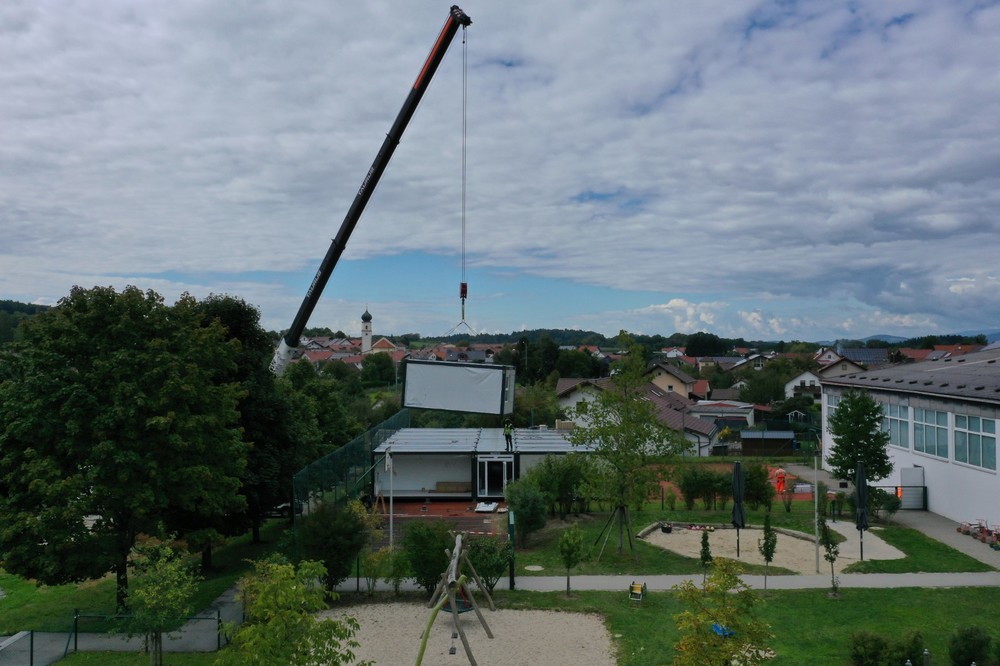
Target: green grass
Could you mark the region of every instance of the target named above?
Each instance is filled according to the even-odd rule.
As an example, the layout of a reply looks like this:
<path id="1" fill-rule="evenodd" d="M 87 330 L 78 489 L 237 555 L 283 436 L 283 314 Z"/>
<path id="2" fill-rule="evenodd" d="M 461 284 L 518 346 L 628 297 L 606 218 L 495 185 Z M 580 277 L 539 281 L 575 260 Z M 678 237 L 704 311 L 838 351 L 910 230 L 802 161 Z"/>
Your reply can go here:
<path id="1" fill-rule="evenodd" d="M 696 574 L 702 572 L 701 559 L 686 557 L 633 538 L 634 551 L 629 548 L 628 534 L 624 534 L 624 546 L 621 554 L 617 553 L 618 529 L 613 523 L 601 537 L 601 532 L 609 520 L 607 514 L 571 516 L 583 533 L 583 542 L 586 550 L 585 560 L 574 569 L 573 575 L 621 575 Z M 566 572 L 559 553 L 558 543 L 561 533 L 571 523 L 554 519 L 542 530 L 529 538 L 528 547 L 516 550 L 517 575 L 562 575 Z M 641 515 L 643 522 L 633 520 L 633 532 L 638 532 L 640 525 L 647 525 L 654 521 L 648 516 Z M 764 574 L 764 566 L 746 565 L 746 573 Z M 793 572 L 783 568 L 770 566 L 768 572 L 773 575 L 788 574 Z M 525 566 L 541 566 L 544 570 L 536 572 L 526 570 Z"/>
<path id="2" fill-rule="evenodd" d="M 917 530 L 899 526 L 889 526 L 884 529 L 878 529 L 875 533 L 889 544 L 904 552 L 906 557 L 894 560 L 867 560 L 855 563 L 845 568 L 845 573 L 902 573 L 925 572 L 931 573 L 952 572 L 979 572 L 994 571 L 993 567 L 928 537 Z"/>
<path id="3" fill-rule="evenodd" d="M 7 635 L 23 630 L 48 631 L 68 631 L 72 626 L 74 613 L 77 608 L 83 613 L 109 617 L 115 614 L 115 585 L 112 577 L 76 584 L 52 586 L 38 585 L 0 570 L 0 587 L 8 594 L 0 603 L 0 634 Z M 194 607 L 200 610 L 207 607 L 238 580 L 249 568 L 247 561 L 266 555 L 274 550 L 287 527 L 287 522 L 274 520 L 267 523 L 262 531 L 263 544 L 251 544 L 249 534 L 234 538 L 215 551 L 213 559 L 214 570 L 206 575 L 194 600 Z M 107 622 L 88 622 L 86 629 L 90 631 L 106 631 L 111 625 Z"/>
<path id="4" fill-rule="evenodd" d="M 842 589 L 840 596 L 831 599 L 826 590 L 770 591 L 760 593 L 759 617 L 770 625 L 775 638 L 770 645 L 778 655 L 768 663 L 777 666 L 841 666 L 848 664 L 851 635 L 861 628 L 890 637 L 909 630 L 920 631 L 936 663 L 947 664 L 947 641 L 958 626 L 975 624 L 991 630 L 1000 624 L 1000 588 L 930 589 Z M 619 593 L 595 592 L 575 592 L 572 599 L 566 599 L 564 593 L 546 593 L 497 591 L 495 597 L 499 607 L 562 610 L 597 613 L 605 617 L 609 632 L 618 639 L 618 666 L 660 666 L 671 661 L 678 636 L 672 617 L 682 610 L 674 594 L 669 592 L 651 592 L 639 605 L 628 600 L 626 590 Z"/>
<path id="5" fill-rule="evenodd" d="M 583 532 L 586 551 L 585 561 L 573 570 L 575 575 L 618 575 L 694 574 L 702 572 L 699 558 L 685 557 L 651 545 L 645 541 L 633 539 L 634 551 L 630 549 L 626 533 L 622 555 L 617 554 L 618 533 L 615 524 L 609 528 L 612 532 L 608 539 L 599 536 L 608 521 L 609 513 L 569 516 L 566 521 L 551 518 L 545 528 L 529 537 L 527 548 L 519 548 L 516 552 L 518 575 L 562 575 L 564 570 L 557 544 L 562 531 L 575 522 Z M 906 553 L 906 557 L 896 560 L 868 560 L 854 564 L 847 569 L 847 573 L 985 572 L 994 568 L 909 528 L 891 524 L 876 526 L 872 533 Z M 643 511 L 631 513 L 633 534 L 661 520 L 672 522 L 676 525 L 698 524 L 729 526 L 731 514 L 729 510 L 660 510 L 659 503 L 647 505 Z M 813 535 L 813 505 L 809 502 L 795 502 L 791 511 L 786 511 L 779 502 L 772 511 L 772 526 Z M 747 527 L 762 527 L 764 519 L 764 510 L 748 511 Z M 768 575 L 795 575 L 791 570 L 771 566 Z M 746 574 L 764 574 L 764 566 L 745 565 Z M 526 571 L 524 566 L 543 566 L 541 572 Z M 844 538 L 834 532 L 839 541 Z"/>
<path id="6" fill-rule="evenodd" d="M 776 666 L 843 666 L 848 663 L 852 633 L 863 628 L 890 638 L 906 631 L 920 631 L 935 663 L 947 664 L 947 642 L 957 627 L 974 624 L 991 631 L 1000 624 L 1000 589 L 996 588 L 906 589 L 848 589 L 831 598 L 825 590 L 777 591 L 759 592 L 758 617 L 769 625 L 775 637 L 769 645 L 778 654 L 769 664 Z M 611 592 L 578 591 L 568 599 L 563 592 L 540 592 L 496 590 L 493 595 L 498 608 L 550 610 L 601 614 L 618 651 L 617 666 L 660 666 L 671 662 L 678 635 L 672 618 L 683 609 L 673 592 L 649 592 L 641 603 L 629 602 L 626 590 Z M 140 654 L 95 653 L 75 655 L 59 664 L 115 666 L 142 666 L 149 658 Z M 212 664 L 213 655 L 166 655 L 167 664 L 198 666 Z M 344 594 L 344 603 L 367 603 L 365 595 Z M 406 600 L 424 602 L 425 596 L 405 595 Z M 497 636 L 495 640 L 516 640 L 516 636 Z"/>

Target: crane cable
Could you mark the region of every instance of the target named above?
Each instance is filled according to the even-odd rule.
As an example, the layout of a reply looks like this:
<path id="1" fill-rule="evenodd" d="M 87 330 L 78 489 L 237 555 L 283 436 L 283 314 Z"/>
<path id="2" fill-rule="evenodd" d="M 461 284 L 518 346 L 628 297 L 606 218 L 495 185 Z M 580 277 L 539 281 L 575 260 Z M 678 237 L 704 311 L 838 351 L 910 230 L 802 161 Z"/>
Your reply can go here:
<path id="1" fill-rule="evenodd" d="M 467 179 L 467 126 L 468 72 L 468 57 L 467 30 L 463 25 L 463 79 L 462 102 L 462 172 L 461 203 L 462 251 L 460 296 L 461 304 L 461 321 L 465 322 L 465 302 L 468 291 L 466 265 L 466 201 Z"/>

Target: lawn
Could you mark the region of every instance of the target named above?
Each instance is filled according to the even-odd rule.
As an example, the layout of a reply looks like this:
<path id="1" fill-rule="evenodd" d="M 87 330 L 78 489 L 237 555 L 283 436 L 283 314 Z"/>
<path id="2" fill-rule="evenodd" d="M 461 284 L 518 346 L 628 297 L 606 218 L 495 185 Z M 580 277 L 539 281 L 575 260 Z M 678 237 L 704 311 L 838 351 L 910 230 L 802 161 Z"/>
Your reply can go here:
<path id="1" fill-rule="evenodd" d="M 947 641 L 957 627 L 974 624 L 993 632 L 1000 623 L 1000 588 L 927 589 L 901 589 L 850 589 L 831 599 L 826 590 L 770 591 L 762 593 L 758 609 L 759 617 L 770 625 L 775 637 L 770 645 L 778 655 L 769 663 L 778 666 L 842 666 L 848 663 L 851 635 L 861 628 L 889 637 L 914 629 L 922 634 L 936 664 L 947 664 Z M 577 592 L 568 601 L 563 593 L 496 592 L 497 606 L 511 608 L 535 608 L 599 613 L 604 616 L 611 636 L 618 636 L 619 666 L 661 666 L 670 662 L 678 635 L 671 618 L 682 609 L 671 592 L 650 592 L 640 604 L 628 600 L 626 590 L 619 593 L 595 592 Z"/>
<path id="2" fill-rule="evenodd" d="M 52 586 L 38 585 L 0 570 L 0 587 L 8 594 L 0 603 L 0 635 L 9 635 L 24 630 L 65 632 L 71 629 L 75 610 L 94 615 L 113 616 L 115 608 L 115 589 L 113 577 L 109 576 L 99 580 L 75 584 Z M 237 581 L 248 569 L 248 560 L 258 558 L 274 550 L 287 528 L 287 521 L 272 520 L 262 528 L 262 544 L 251 544 L 249 534 L 231 539 L 214 553 L 213 561 L 214 569 L 205 576 L 194 602 L 195 609 L 206 608 Z M 86 627 L 92 631 L 106 630 L 110 625 L 104 623 Z"/>
<path id="3" fill-rule="evenodd" d="M 700 560 L 679 555 L 651 545 L 642 540 L 633 539 L 634 550 L 630 549 L 627 533 L 623 541 L 624 546 L 622 554 L 617 553 L 618 530 L 612 524 L 601 537 L 601 531 L 607 526 L 609 514 L 569 515 L 566 520 L 550 519 L 545 528 L 529 537 L 527 547 L 516 550 L 517 575 L 558 575 L 565 570 L 560 557 L 558 543 L 562 530 L 575 523 L 583 531 L 586 560 L 573 570 L 574 575 L 616 575 L 698 574 L 702 572 Z M 854 564 L 847 571 L 851 573 L 981 572 L 994 570 L 990 566 L 909 528 L 889 524 L 881 526 L 879 536 L 906 553 L 907 557 L 897 560 L 871 560 Z M 730 510 L 661 510 L 658 503 L 646 505 L 641 512 L 631 512 L 632 534 L 661 520 L 677 524 L 730 525 Z M 796 501 L 788 511 L 777 501 L 772 512 L 772 526 L 810 534 L 814 532 L 812 502 Z M 764 510 L 749 510 L 747 517 L 747 526 L 760 527 L 764 521 Z M 792 571 L 770 566 L 769 575 L 795 575 Z M 746 566 L 746 574 L 763 574 L 763 567 Z M 541 566 L 543 570 L 531 572 L 525 566 Z"/>

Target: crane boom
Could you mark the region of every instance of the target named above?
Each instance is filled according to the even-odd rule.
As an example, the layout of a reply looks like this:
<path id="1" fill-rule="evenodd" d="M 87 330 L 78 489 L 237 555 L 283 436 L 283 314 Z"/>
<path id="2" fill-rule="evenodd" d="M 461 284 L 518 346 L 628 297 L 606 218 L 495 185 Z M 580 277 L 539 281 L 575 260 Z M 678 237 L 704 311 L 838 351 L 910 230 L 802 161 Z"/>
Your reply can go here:
<path id="1" fill-rule="evenodd" d="M 460 26 L 467 27 L 472 21 L 456 4 L 450 8 L 449 15 L 436 41 L 393 124 L 364 179 L 310 286 L 289 330 L 278 345 L 270 366 L 272 372 L 280 376 L 287 366 L 311 315 L 347 243 L 421 99 Z"/>

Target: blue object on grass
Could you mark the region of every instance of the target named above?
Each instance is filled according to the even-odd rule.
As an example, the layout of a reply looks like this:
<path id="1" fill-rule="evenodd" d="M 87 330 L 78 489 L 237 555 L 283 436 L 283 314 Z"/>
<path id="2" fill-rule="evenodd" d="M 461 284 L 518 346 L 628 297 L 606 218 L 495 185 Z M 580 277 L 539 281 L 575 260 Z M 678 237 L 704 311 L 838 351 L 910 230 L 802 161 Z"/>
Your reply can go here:
<path id="1" fill-rule="evenodd" d="M 712 628 L 715 633 L 725 638 L 732 637 L 734 634 L 734 632 L 726 627 L 723 626 L 718 623 L 713 623 Z"/>

